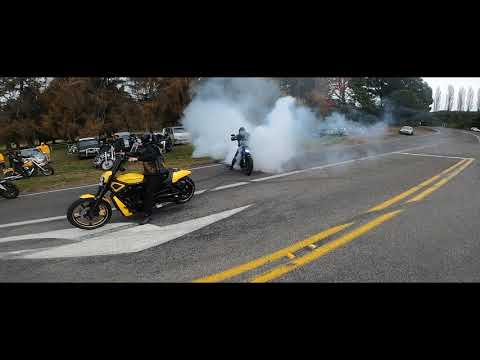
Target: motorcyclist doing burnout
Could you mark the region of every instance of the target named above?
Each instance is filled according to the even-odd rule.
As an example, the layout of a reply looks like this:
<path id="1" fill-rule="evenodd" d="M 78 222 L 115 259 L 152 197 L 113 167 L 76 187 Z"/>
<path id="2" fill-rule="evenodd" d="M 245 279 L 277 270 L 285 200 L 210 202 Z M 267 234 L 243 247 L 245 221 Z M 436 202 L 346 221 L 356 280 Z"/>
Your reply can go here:
<path id="1" fill-rule="evenodd" d="M 168 179 L 169 170 L 164 165 L 164 159 L 161 148 L 156 142 L 154 135 L 147 133 L 142 138 L 142 146 L 136 153 L 127 153 L 130 162 L 137 161 L 142 161 L 144 168 L 144 181 L 143 204 L 143 218 L 140 222 L 141 225 L 146 224 L 151 220 L 152 211 L 154 204 L 154 196 L 161 188 Z"/>
<path id="2" fill-rule="evenodd" d="M 237 160 L 237 157 L 240 153 L 240 159 L 242 158 L 244 151 L 245 147 L 249 144 L 250 135 L 246 130 L 244 127 L 240 127 L 239 130 L 239 134 L 231 137 L 232 142 L 233 141 L 238 141 L 238 148 L 234 156 L 231 164 L 230 168 L 232 171 Z"/>

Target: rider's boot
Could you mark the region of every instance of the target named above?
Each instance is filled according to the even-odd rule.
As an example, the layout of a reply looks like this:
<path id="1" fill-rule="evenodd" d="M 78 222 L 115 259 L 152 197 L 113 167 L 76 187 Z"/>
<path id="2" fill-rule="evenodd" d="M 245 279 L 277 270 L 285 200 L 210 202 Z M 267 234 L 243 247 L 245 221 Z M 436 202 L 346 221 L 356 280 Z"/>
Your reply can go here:
<path id="1" fill-rule="evenodd" d="M 151 220 L 151 213 L 144 213 L 143 216 L 139 222 L 139 225 L 143 225 L 148 224 Z"/>

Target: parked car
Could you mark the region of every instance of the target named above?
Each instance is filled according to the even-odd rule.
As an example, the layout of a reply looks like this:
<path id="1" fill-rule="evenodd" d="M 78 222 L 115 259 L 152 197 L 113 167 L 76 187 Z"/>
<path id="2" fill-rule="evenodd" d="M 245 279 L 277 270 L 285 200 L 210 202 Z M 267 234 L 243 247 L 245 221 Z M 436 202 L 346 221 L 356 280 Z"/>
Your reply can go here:
<path id="1" fill-rule="evenodd" d="M 80 159 L 83 158 L 88 158 L 95 157 L 99 152 L 101 145 L 100 141 L 97 138 L 91 137 L 87 138 L 80 138 L 77 143 L 78 155 Z"/>
<path id="2" fill-rule="evenodd" d="M 161 137 L 165 142 L 164 149 L 167 153 L 172 151 L 174 146 L 174 144 L 171 137 L 167 135 L 164 134 L 164 132 L 153 132 L 153 134 Z"/>
<path id="3" fill-rule="evenodd" d="M 161 132 L 162 135 L 166 135 L 169 136 L 174 144 L 182 144 L 191 143 L 192 139 L 191 134 L 187 132 L 184 128 L 184 127 L 179 126 L 177 127 L 170 127 L 164 128 Z"/>
<path id="4" fill-rule="evenodd" d="M 130 140 L 131 134 L 130 132 L 119 132 L 114 134 L 115 135 L 117 135 L 124 140 L 126 150 L 127 149 L 128 149 L 134 144 L 130 144 Z"/>
<path id="5" fill-rule="evenodd" d="M 477 127 L 473 127 L 469 130 L 476 132 L 480 132 L 480 128 L 479 130 Z"/>
<path id="6" fill-rule="evenodd" d="M 412 135 L 414 134 L 414 130 L 413 127 L 409 126 L 403 126 L 399 131 L 400 134 Z"/>

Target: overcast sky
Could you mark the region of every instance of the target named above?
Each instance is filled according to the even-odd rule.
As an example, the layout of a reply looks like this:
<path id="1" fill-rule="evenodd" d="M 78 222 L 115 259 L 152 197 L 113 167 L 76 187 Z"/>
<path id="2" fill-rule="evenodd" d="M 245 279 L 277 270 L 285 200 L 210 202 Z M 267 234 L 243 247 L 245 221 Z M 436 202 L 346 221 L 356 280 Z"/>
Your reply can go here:
<path id="1" fill-rule="evenodd" d="M 480 87 L 480 77 L 463 78 L 461 77 L 437 77 L 439 78 L 431 77 L 424 77 L 423 79 L 428 83 L 434 92 L 439 85 L 443 94 L 450 83 L 456 90 L 463 86 L 467 89 L 471 86 L 475 91 Z"/>

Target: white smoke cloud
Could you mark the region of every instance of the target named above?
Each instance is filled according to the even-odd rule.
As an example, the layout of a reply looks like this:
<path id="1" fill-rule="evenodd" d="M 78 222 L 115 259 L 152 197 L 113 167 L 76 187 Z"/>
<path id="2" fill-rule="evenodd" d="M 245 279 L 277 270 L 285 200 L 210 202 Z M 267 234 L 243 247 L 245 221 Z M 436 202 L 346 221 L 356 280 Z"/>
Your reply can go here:
<path id="1" fill-rule="evenodd" d="M 198 88 L 192 101 L 185 110 L 182 122 L 187 131 L 191 132 L 194 149 L 193 157 L 207 156 L 230 164 L 237 148 L 237 143 L 230 140 L 230 134 L 235 134 L 242 125 L 250 134 L 250 147 L 253 157 L 255 170 L 270 172 L 283 172 L 291 160 L 303 156 L 305 149 L 303 145 L 316 131 L 327 128 L 347 128 L 349 133 L 354 136 L 366 134 L 376 136 L 385 131 L 386 123 L 381 123 L 367 127 L 346 119 L 344 115 L 335 113 L 324 119 L 318 118 L 311 109 L 297 103 L 296 99 L 287 95 L 282 97 L 277 84 L 272 80 L 253 78 L 213 78 L 208 80 Z"/>

